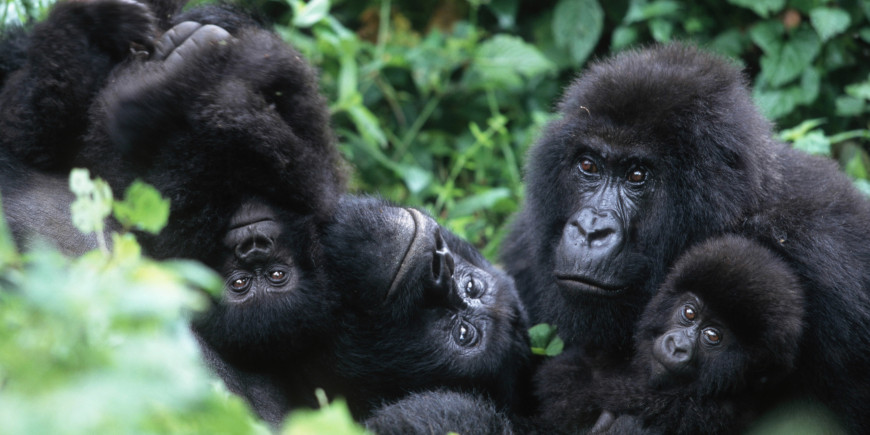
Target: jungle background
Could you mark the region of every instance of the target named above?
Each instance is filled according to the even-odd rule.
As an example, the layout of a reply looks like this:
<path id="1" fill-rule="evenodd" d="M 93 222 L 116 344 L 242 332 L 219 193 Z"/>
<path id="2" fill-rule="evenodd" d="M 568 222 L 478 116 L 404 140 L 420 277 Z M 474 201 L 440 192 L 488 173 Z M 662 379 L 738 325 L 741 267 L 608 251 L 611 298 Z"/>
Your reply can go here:
<path id="1" fill-rule="evenodd" d="M 706 0 L 702 1 L 650 0 L 249 0 L 248 5 L 259 11 L 320 70 L 321 86 L 328 99 L 342 152 L 350 165 L 352 191 L 377 194 L 399 203 L 428 209 L 441 223 L 476 245 L 493 262 L 511 216 L 522 202 L 523 157 L 553 113 L 561 91 L 590 61 L 648 43 L 688 40 L 730 57 L 745 67 L 758 106 L 776 125 L 782 139 L 807 152 L 832 157 L 866 194 L 870 189 L 870 0 Z M 185 325 L 189 313 L 204 306 L 202 288 L 219 291 L 220 279 L 193 262 L 153 262 L 141 255 L 132 234 L 117 235 L 112 250 L 96 251 L 80 258 L 65 258 L 47 247 L 21 253 L 12 245 L 4 226 L 0 226 L 0 433 L 245 433 L 269 431 L 199 365 L 196 347 Z M 127 213 L 131 228 L 145 222 L 156 230 L 165 222 L 159 197 L 146 189 L 128 193 L 123 201 L 113 201 L 102 185 L 79 175 L 81 229 L 92 232 L 109 213 Z M 357 433 L 340 401 L 318 412 L 295 412 L 284 431 L 292 433 Z M 0 29 L 41 20 L 55 0 L 0 0 Z M 786 419 L 775 418 L 758 429 L 764 433 L 809 433 L 825 424 L 824 414 L 788 411 Z"/>

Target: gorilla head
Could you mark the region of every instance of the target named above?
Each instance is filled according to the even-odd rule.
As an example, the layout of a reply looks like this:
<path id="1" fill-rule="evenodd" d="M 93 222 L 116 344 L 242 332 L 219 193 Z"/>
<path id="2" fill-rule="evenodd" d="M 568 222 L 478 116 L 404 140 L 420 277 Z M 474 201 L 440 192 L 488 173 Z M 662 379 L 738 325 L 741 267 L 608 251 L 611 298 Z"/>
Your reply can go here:
<path id="1" fill-rule="evenodd" d="M 327 229 L 323 241 L 327 268 L 330 272 L 332 288 L 342 294 L 341 334 L 338 339 L 335 374 L 340 385 L 337 393 L 346 396 L 355 415 L 361 417 L 382 402 L 395 400 L 408 392 L 441 387 L 469 390 L 491 395 L 501 405 L 510 405 L 519 373 L 527 361 L 529 352 L 525 316 L 511 279 L 488 263 L 475 249 L 440 226 L 430 217 L 415 209 L 397 207 L 376 199 L 346 197 L 341 201 L 335 220 Z"/>
<path id="2" fill-rule="evenodd" d="M 567 90 L 559 107 L 561 118 L 551 123 L 530 153 L 527 169 L 527 200 L 502 251 L 506 267 L 514 277 L 534 321 L 556 322 L 562 337 L 571 342 L 628 352 L 633 323 L 663 278 L 667 267 L 686 246 L 735 225 L 744 214 L 758 206 L 762 199 L 759 187 L 772 158 L 761 145 L 770 138 L 770 128 L 754 107 L 739 71 L 722 59 L 685 46 L 673 45 L 628 52 L 589 67 Z"/>
<path id="3" fill-rule="evenodd" d="M 642 369 L 649 370 L 649 383 L 658 388 L 666 388 L 674 385 L 698 395 L 722 395 L 759 387 L 773 379 L 781 379 L 794 369 L 804 325 L 804 298 L 798 280 L 788 265 L 769 250 L 742 237 L 726 236 L 712 239 L 687 251 L 677 262 L 661 288 L 646 309 L 639 323 L 638 352 L 636 356 Z"/>
<path id="4" fill-rule="evenodd" d="M 261 201 L 252 199 L 243 204 L 232 218 L 220 249 L 221 259 L 216 270 L 225 278 L 225 289 L 222 301 L 200 316 L 193 323 L 194 330 L 224 359 L 238 368 L 258 371 L 287 370 L 288 361 L 302 362 L 302 356 L 313 347 L 323 347 L 334 331 L 331 319 L 338 304 L 338 294 L 324 290 L 323 272 L 314 265 L 319 251 L 314 243 L 315 218 L 286 211 L 281 212 Z"/>
<path id="5" fill-rule="evenodd" d="M 551 372 L 542 374 L 538 380 L 538 392 L 542 401 L 543 417 L 568 433 L 587 428 L 598 418 L 593 432 L 609 429 L 610 433 L 739 433 L 745 430 L 770 402 L 768 394 L 795 369 L 805 324 L 804 294 L 797 277 L 789 265 L 770 250 L 743 237 L 729 235 L 711 239 L 691 248 L 678 260 L 662 286 L 643 312 L 638 324 L 636 351 L 629 368 L 608 371 L 594 368 L 592 357 L 575 354 L 570 361 L 557 361 L 546 366 Z M 629 431 L 624 425 L 636 425 Z"/>

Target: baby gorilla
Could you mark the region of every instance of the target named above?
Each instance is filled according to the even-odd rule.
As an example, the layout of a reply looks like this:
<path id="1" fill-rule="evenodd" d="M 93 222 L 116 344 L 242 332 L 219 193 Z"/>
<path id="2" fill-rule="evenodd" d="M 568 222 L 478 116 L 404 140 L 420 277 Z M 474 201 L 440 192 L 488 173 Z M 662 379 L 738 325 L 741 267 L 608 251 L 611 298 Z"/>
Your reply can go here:
<path id="1" fill-rule="evenodd" d="M 735 236 L 723 236 L 694 247 L 682 256 L 640 318 L 635 355 L 629 371 L 590 373 L 589 364 L 582 359 L 562 360 L 543 371 L 538 381 L 538 392 L 544 403 L 544 419 L 555 422 L 568 432 L 589 426 L 603 410 L 592 432 L 621 432 L 627 430 L 685 434 L 698 433 L 738 433 L 746 428 L 762 410 L 768 388 L 793 370 L 804 325 L 804 299 L 797 278 L 786 264 L 769 250 L 747 239 Z M 566 383 L 566 375 L 575 381 Z"/>
<path id="2" fill-rule="evenodd" d="M 512 279 L 489 263 L 471 246 L 441 227 L 430 217 L 415 209 L 398 207 L 373 198 L 345 197 L 340 203 L 334 221 L 328 226 L 322 239 L 331 289 L 340 292 L 342 312 L 335 321 L 339 323 L 330 395 L 345 396 L 355 418 L 363 418 L 382 404 L 393 402 L 413 392 L 442 389 L 481 394 L 490 398 L 503 410 L 515 404 L 520 375 L 527 366 L 529 350 L 525 312 L 519 301 Z M 466 431 L 467 427 L 456 421 L 453 430 Z"/>

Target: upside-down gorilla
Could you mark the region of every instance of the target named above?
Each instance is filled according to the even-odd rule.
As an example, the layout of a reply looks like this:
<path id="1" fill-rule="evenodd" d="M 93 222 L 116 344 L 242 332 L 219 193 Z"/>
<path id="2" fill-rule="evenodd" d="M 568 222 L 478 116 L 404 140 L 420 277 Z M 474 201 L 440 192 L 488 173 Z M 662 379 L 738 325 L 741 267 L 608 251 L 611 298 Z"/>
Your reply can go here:
<path id="1" fill-rule="evenodd" d="M 596 359 L 598 367 L 618 364 L 631 354 L 633 333 L 640 312 L 660 286 L 669 267 L 686 248 L 715 235 L 732 232 L 757 241 L 782 256 L 806 287 L 806 326 L 795 371 L 782 385 L 782 394 L 807 396 L 827 404 L 855 431 L 870 426 L 870 214 L 870 204 L 828 160 L 804 154 L 776 141 L 769 123 L 757 112 L 741 72 L 727 60 L 691 47 L 675 44 L 625 52 L 590 66 L 566 91 L 559 107 L 561 117 L 551 123 L 529 155 L 527 170 L 527 199 L 501 252 L 507 271 L 514 276 L 533 323 L 554 322 L 569 345 Z"/>

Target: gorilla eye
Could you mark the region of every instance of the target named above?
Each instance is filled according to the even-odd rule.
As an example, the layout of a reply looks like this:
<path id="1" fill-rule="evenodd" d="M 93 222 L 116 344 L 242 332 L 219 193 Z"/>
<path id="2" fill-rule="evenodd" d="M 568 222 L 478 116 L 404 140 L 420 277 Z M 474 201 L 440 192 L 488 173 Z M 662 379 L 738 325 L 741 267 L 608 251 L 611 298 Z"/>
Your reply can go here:
<path id="1" fill-rule="evenodd" d="M 465 347 L 470 347 L 476 345 L 478 341 L 478 335 L 476 329 L 468 322 L 460 320 L 453 329 L 452 333 L 454 341 L 459 345 Z"/>
<path id="2" fill-rule="evenodd" d="M 722 339 L 721 335 L 717 329 L 711 328 L 707 328 L 702 331 L 702 336 L 703 334 L 704 339 L 707 343 L 712 345 L 716 345 L 720 344 Z"/>
<path id="3" fill-rule="evenodd" d="M 642 182 L 646 180 L 647 176 L 646 170 L 639 168 L 634 168 L 628 173 L 627 178 L 629 182 L 637 184 Z"/>
<path id="4" fill-rule="evenodd" d="M 474 299 L 480 298 L 484 292 L 484 287 L 482 283 L 472 278 L 465 285 L 465 293 L 467 297 Z"/>
<path id="5" fill-rule="evenodd" d="M 241 293 L 247 289 L 250 283 L 250 277 L 241 277 L 235 279 L 230 283 L 230 287 L 232 291 Z"/>
<path id="6" fill-rule="evenodd" d="M 688 321 L 694 321 L 697 315 L 697 314 L 694 308 L 690 305 L 685 305 L 687 306 L 684 306 L 681 313 L 683 318 Z"/>
<path id="7" fill-rule="evenodd" d="M 597 165 L 590 159 L 584 158 L 580 161 L 579 167 L 583 172 L 590 173 L 597 173 L 598 171 Z"/>
<path id="8" fill-rule="evenodd" d="M 268 279 L 274 283 L 279 283 L 283 281 L 286 277 L 287 276 L 286 272 L 285 272 L 281 270 L 274 270 L 270 272 L 269 271 Z"/>

